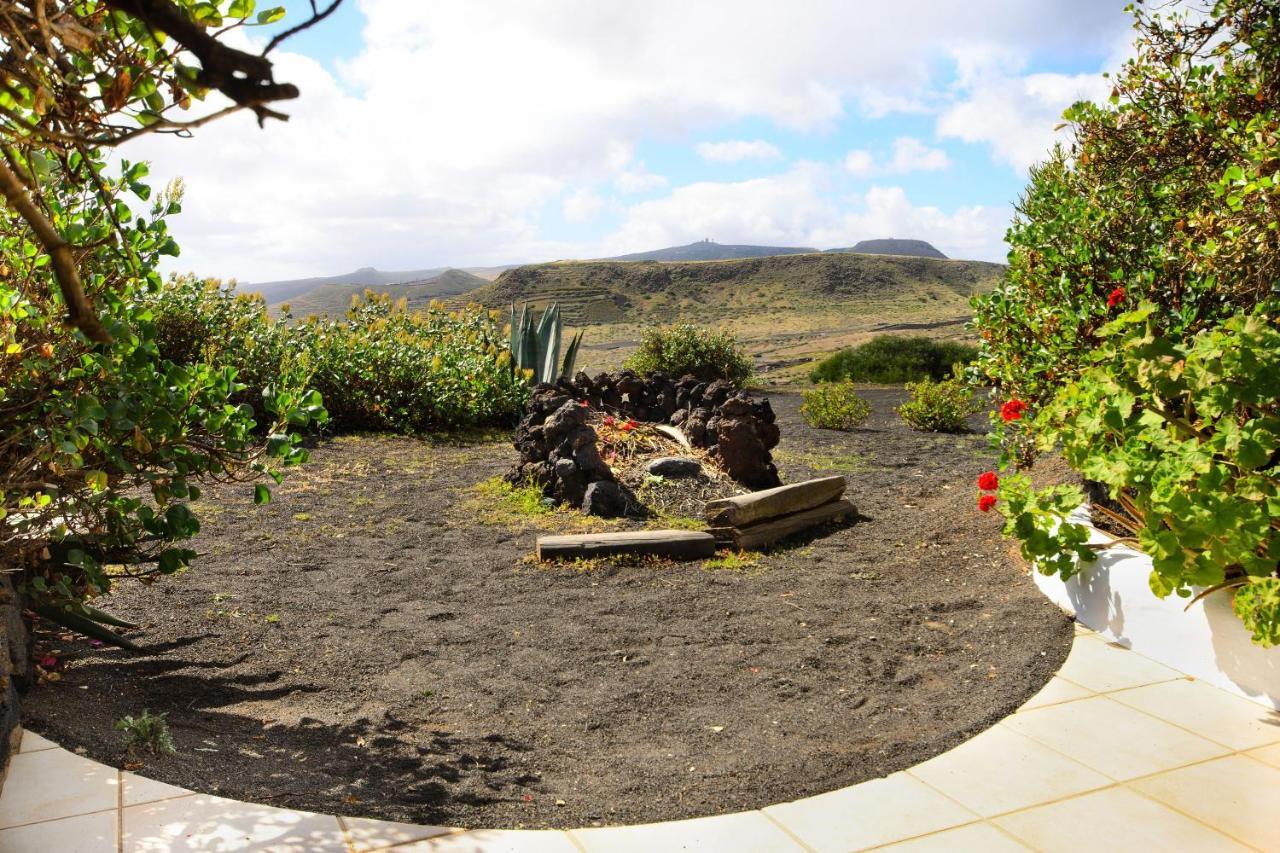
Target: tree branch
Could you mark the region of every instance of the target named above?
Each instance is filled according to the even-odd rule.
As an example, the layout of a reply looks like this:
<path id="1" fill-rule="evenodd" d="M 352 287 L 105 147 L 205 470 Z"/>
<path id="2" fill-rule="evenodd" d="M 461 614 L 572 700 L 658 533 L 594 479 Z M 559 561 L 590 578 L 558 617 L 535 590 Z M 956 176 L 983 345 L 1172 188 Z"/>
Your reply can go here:
<path id="1" fill-rule="evenodd" d="M 22 181 L 5 162 L 0 162 L 0 188 L 9 206 L 24 219 L 49 256 L 55 276 L 67 307 L 69 324 L 77 328 L 91 340 L 101 343 L 110 343 L 112 339 L 100 322 L 91 302 L 84 291 L 70 245 L 38 208 L 28 193 Z"/>

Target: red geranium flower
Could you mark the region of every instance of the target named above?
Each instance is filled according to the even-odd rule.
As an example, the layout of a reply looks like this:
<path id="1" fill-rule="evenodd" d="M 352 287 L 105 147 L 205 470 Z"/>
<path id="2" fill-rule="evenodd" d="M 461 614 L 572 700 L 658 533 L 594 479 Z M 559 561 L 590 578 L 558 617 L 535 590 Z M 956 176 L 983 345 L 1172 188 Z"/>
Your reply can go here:
<path id="1" fill-rule="evenodd" d="M 589 402 L 586 400 L 582 400 L 579 405 L 583 408 L 589 408 Z"/>
<path id="2" fill-rule="evenodd" d="M 995 471 L 988 471 L 981 474 L 977 480 L 978 488 L 989 491 L 997 489 L 999 484 L 999 478 Z"/>
<path id="3" fill-rule="evenodd" d="M 1003 421 L 1008 422 L 1021 419 L 1023 414 L 1028 408 L 1026 403 L 1017 399 L 1011 399 L 1002 405 L 1000 415 Z"/>
<path id="4" fill-rule="evenodd" d="M 603 419 L 603 423 L 608 426 L 612 426 L 615 424 L 615 420 L 613 416 L 607 416 Z"/>
<path id="5" fill-rule="evenodd" d="M 50 655 L 46 655 L 41 658 L 40 662 L 40 666 L 46 669 L 50 669 L 57 666 L 58 662 L 58 658 Z"/>
<path id="6" fill-rule="evenodd" d="M 978 502 L 978 508 L 983 512 L 988 512 L 994 507 L 998 500 L 995 495 L 987 494 L 979 495 Z"/>
<path id="7" fill-rule="evenodd" d="M 1122 286 L 1115 288 L 1109 295 L 1107 301 L 1108 308 L 1114 308 L 1124 300 L 1126 295 L 1125 290 Z"/>

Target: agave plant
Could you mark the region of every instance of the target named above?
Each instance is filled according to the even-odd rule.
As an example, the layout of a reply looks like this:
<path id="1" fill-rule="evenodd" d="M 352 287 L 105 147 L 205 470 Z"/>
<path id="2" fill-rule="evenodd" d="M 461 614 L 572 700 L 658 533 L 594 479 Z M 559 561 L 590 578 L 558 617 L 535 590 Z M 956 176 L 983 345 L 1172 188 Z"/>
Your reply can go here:
<path id="1" fill-rule="evenodd" d="M 581 330 L 572 337 L 564 351 L 563 362 L 560 358 L 563 325 L 558 303 L 553 303 L 545 309 L 535 325 L 534 313 L 526 302 L 518 316 L 513 302 L 511 310 L 510 348 L 513 366 L 518 369 L 532 371 L 532 381 L 537 382 L 551 382 L 561 376 L 572 374 L 583 335 Z"/>

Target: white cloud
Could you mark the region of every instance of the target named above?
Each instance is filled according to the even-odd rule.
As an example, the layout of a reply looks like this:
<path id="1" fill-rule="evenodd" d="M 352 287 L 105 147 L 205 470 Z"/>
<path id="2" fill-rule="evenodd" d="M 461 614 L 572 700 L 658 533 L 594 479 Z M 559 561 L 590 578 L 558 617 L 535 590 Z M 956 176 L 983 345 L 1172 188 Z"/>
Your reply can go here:
<path id="1" fill-rule="evenodd" d="M 157 179 L 181 174 L 188 181 L 187 211 L 172 224 L 187 253 L 175 268 L 256 280 L 327 273 L 368 264 L 390 269 L 561 257 L 584 250 L 549 236 L 542 220 L 572 188 L 613 185 L 621 192 L 654 191 L 663 184 L 635 161 L 637 148 L 650 139 L 683 144 L 741 121 L 759 121 L 803 132 L 828 131 L 852 109 L 891 111 L 936 106 L 939 59 L 970 43 L 1011 45 L 1021 56 L 1096 43 L 1129 26 L 1114 0 L 1085 0 L 1080 3 L 924 0 L 908 15 L 892 5 L 851 5 L 845 0 L 809 0 L 802 15 L 774 0 L 655 0 L 649 3 L 495 0 L 480 4 L 456 0 L 358 0 L 368 19 L 361 51 L 334 75 L 310 58 L 275 52 L 276 78 L 298 84 L 303 96 L 285 107 L 292 119 L 260 130 L 249 115 L 238 115 L 198 130 L 193 140 L 153 137 L 123 147 L 123 157 L 152 160 Z M 961 110 L 945 122 L 947 135 L 1004 145 Z M 761 217 L 758 231 L 804 232 L 802 211 Z M 991 78 L 977 79 L 960 96 L 980 104 Z M 1019 90 L 1032 106 L 1050 95 L 1033 80 Z M 1023 161 L 1034 146 L 1019 142 L 1010 157 Z"/>
<path id="2" fill-rule="evenodd" d="M 634 169 L 621 172 L 614 180 L 614 184 L 618 191 L 625 194 L 636 194 L 666 187 L 669 181 L 664 176 L 652 173 L 646 170 L 642 162 Z"/>
<path id="3" fill-rule="evenodd" d="M 857 177 L 866 177 L 876 174 L 893 174 L 900 175 L 918 171 L 934 171 L 948 168 L 952 164 L 945 150 L 929 147 L 914 137 L 905 136 L 896 138 L 892 147 L 892 155 L 880 162 L 869 149 L 852 149 L 845 155 L 844 164 L 846 171 Z"/>
<path id="4" fill-rule="evenodd" d="M 696 147 L 697 154 L 705 160 L 716 162 L 736 162 L 746 160 L 759 160 L 778 159 L 782 157 L 782 153 L 774 144 L 758 139 L 753 141 L 738 140 L 699 143 Z"/>
<path id="5" fill-rule="evenodd" d="M 565 198 L 562 207 L 565 220 L 572 223 L 579 223 L 587 221 L 602 211 L 606 204 L 605 200 L 589 188 L 580 188 Z"/>
<path id="6" fill-rule="evenodd" d="M 803 162 L 779 175 L 734 182 L 700 182 L 677 188 L 666 196 L 630 206 L 622 226 L 605 240 L 597 254 L 605 255 L 685 243 L 707 237 L 723 242 L 824 248 L 845 247 L 864 239 L 883 237 L 910 237 L 928 240 L 952 257 L 1002 261 L 1007 251 L 1002 239 L 1011 210 L 1007 207 L 968 206 L 949 211 L 913 204 L 901 187 L 875 187 L 841 205 L 832 199 L 830 189 L 838 174 L 832 166 Z"/>
<path id="7" fill-rule="evenodd" d="M 939 115 L 936 129 L 939 136 L 989 145 L 994 158 L 1024 173 L 1033 164 L 1044 159 L 1055 143 L 1067 139 L 1066 134 L 1054 133 L 1064 109 L 1077 100 L 1101 100 L 1109 94 L 1110 85 L 1100 72 L 1093 74 L 1023 73 L 1026 58 L 1010 50 L 972 50 L 957 54 L 959 98 Z M 1107 65 L 1117 64 L 1118 53 Z"/>
<path id="8" fill-rule="evenodd" d="M 848 152 L 845 158 L 844 163 L 846 170 L 856 176 L 866 176 L 872 174 L 875 170 L 875 157 L 868 149 L 855 149 Z"/>
<path id="9" fill-rule="evenodd" d="M 890 173 L 901 174 L 918 171 L 934 171 L 949 168 L 950 160 L 945 151 L 927 146 L 913 137 L 899 137 L 894 142 L 892 159 L 886 168 Z"/>

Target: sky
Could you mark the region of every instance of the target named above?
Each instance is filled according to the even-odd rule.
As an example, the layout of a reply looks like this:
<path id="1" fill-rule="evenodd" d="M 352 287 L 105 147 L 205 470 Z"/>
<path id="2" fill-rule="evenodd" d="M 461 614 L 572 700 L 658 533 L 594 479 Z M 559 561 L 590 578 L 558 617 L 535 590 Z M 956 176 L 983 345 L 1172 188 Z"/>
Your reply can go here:
<path id="1" fill-rule="evenodd" d="M 484 0 L 348 0 L 331 18 L 273 51 L 277 79 L 298 84 L 302 97 L 280 106 L 291 120 L 259 126 L 250 114 L 238 114 L 198 129 L 190 139 L 156 135 L 128 144 L 121 155 L 150 161 L 158 183 L 181 175 L 186 185 L 185 211 L 170 223 L 184 253 L 167 270 L 251 282 L 344 273 L 365 265 L 390 270 L 493 265 L 614 255 L 711 238 L 717 242 L 833 248 L 880 236 L 927 239 L 951 257 L 1003 261 L 1004 234 L 1030 168 L 1069 132 L 1054 130 L 1063 109 L 1080 98 L 1101 99 L 1111 90 L 1102 73 L 1119 67 L 1134 36 L 1124 0 L 788 0 Z M 228 36 L 239 46 L 262 47 L 272 30 L 245 29 Z M 294 23 L 308 10 L 306 0 L 286 3 Z"/>

